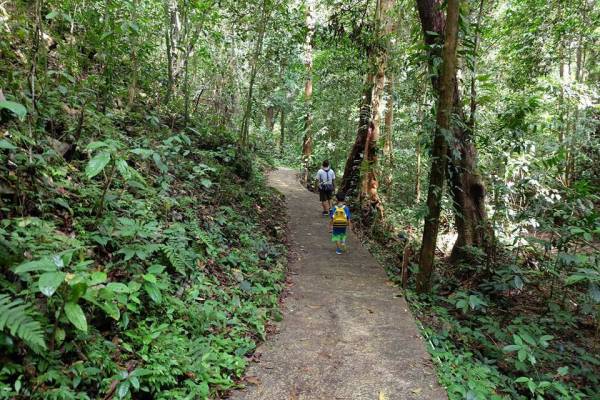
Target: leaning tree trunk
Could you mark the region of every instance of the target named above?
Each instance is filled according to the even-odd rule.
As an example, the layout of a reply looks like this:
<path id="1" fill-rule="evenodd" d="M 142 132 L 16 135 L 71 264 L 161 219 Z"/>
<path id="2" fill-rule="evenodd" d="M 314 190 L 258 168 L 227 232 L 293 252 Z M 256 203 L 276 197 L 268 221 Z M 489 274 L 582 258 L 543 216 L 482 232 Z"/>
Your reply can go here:
<path id="1" fill-rule="evenodd" d="M 378 185 L 376 173 L 377 169 L 378 154 L 377 143 L 379 138 L 380 112 L 381 99 L 385 85 L 385 70 L 387 63 L 388 50 L 385 38 L 394 29 L 390 14 L 395 0 L 379 0 L 376 7 L 377 45 L 371 44 L 367 50 L 367 57 L 372 63 L 375 74 L 369 73 L 366 78 L 364 92 L 361 100 L 359 119 L 359 125 L 355 142 L 346 161 L 341 189 L 346 195 L 354 197 L 359 194 L 373 206 L 377 208 L 381 217 L 383 216 L 383 208 L 378 195 Z M 361 183 L 361 168 L 364 159 L 364 169 Z M 372 121 L 374 129 L 368 130 Z M 360 193 L 356 192 L 360 183 Z"/>
<path id="2" fill-rule="evenodd" d="M 307 0 L 306 21 L 307 32 L 305 40 L 305 57 L 306 77 L 304 97 L 306 105 L 306 111 L 304 129 L 304 134 L 302 150 L 303 176 L 303 183 L 307 185 L 308 181 L 310 162 L 313 147 L 312 124 L 313 120 L 312 109 L 312 94 L 313 88 L 312 79 L 313 57 L 313 39 L 315 32 L 315 9 L 314 0 Z"/>
<path id="3" fill-rule="evenodd" d="M 363 160 L 368 128 L 371 116 L 371 101 L 373 90 L 373 74 L 368 74 L 365 82 L 363 95 L 361 99 L 359 115 L 359 121 L 356 138 L 345 164 L 344 172 L 341 184 L 340 189 L 346 196 L 353 197 L 357 196 L 357 191 L 360 175 L 360 167 Z"/>
<path id="4" fill-rule="evenodd" d="M 417 292 L 422 293 L 430 290 L 431 279 L 438 232 L 442 198 L 446 169 L 448 145 L 445 133 L 450 130 L 450 123 L 452 111 L 456 77 L 456 53 L 458 30 L 459 0 L 448 0 L 447 7 L 447 20 L 442 59 L 442 67 L 439 82 L 440 87 L 436 119 L 436 125 L 432 151 L 432 162 L 427 200 L 428 214 L 425 219 L 419 263 L 419 272 L 417 278 Z"/>
<path id="5" fill-rule="evenodd" d="M 485 186 L 481 177 L 477 171 L 477 153 L 472 138 L 472 132 L 466 126 L 466 121 L 458 89 L 458 82 L 454 80 L 453 109 L 459 120 L 464 122 L 453 126 L 453 143 L 448 148 L 448 179 L 453 205 L 457 235 L 457 240 L 452 250 L 451 261 L 457 261 L 466 257 L 465 246 L 472 246 L 481 248 L 488 253 L 492 252 L 493 232 L 488 226 L 485 208 Z M 434 69 L 434 59 L 439 57 L 439 38 L 443 36 L 445 21 L 441 9 L 442 0 L 416 0 L 425 43 L 429 49 L 429 68 Z M 433 88 L 435 93 L 440 94 L 440 82 L 437 74 L 432 70 L 431 79 Z"/>

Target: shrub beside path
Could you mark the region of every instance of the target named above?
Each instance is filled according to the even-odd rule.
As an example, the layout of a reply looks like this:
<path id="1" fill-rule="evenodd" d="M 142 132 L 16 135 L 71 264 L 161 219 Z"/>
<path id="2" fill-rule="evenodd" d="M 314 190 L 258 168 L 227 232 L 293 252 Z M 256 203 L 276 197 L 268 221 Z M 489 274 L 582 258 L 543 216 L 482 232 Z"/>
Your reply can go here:
<path id="1" fill-rule="evenodd" d="M 238 400 L 352 400 L 373 399 L 402 400 L 406 399 L 435 400 L 447 399 L 446 393 L 437 381 L 434 369 L 418 329 L 405 301 L 399 294 L 399 290 L 390 284 L 383 269 L 353 235 L 349 234 L 348 253 L 336 256 L 328 233 L 327 220 L 321 216 L 318 198 L 298 184 L 293 170 L 279 168 L 270 175 L 271 185 L 285 194 L 289 213 L 290 245 L 290 289 L 284 303 L 283 320 L 278 326 L 279 332 L 256 350 L 258 362 L 252 363 L 247 372 L 247 388 L 232 393 L 231 398 Z"/>

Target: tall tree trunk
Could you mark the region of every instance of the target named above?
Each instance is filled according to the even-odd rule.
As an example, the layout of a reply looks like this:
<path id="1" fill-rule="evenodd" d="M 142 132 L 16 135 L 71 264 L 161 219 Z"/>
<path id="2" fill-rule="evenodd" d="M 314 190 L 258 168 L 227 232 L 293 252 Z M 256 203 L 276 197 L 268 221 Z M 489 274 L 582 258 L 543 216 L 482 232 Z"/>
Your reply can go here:
<path id="1" fill-rule="evenodd" d="M 378 209 L 380 216 L 383 216 L 383 208 L 378 195 L 378 185 L 376 173 L 377 160 L 378 156 L 377 143 L 379 138 L 380 112 L 380 105 L 385 83 L 385 70 L 387 63 L 388 52 L 386 36 L 393 30 L 394 25 L 391 19 L 390 13 L 395 0 L 378 0 L 375 17 L 377 33 L 377 42 L 370 45 L 367 49 L 367 57 L 372 63 L 375 74 L 368 73 L 365 82 L 365 87 L 360 106 L 359 119 L 359 124 L 355 141 L 346 162 L 341 186 L 341 190 L 348 196 L 355 197 L 360 184 L 360 195 Z M 364 170 L 361 183 L 361 166 L 364 162 Z M 374 129 L 369 129 L 370 123 L 374 123 Z"/>
<path id="2" fill-rule="evenodd" d="M 187 54 L 184 63 L 184 126 L 187 127 L 189 123 L 189 119 L 190 97 L 189 72 L 189 54 Z"/>
<path id="3" fill-rule="evenodd" d="M 128 91 L 128 103 L 127 108 L 132 108 L 137 92 L 138 70 L 139 70 L 138 63 L 138 34 L 137 32 L 133 34 L 133 38 L 131 41 L 131 50 L 132 72 L 130 85 Z M 139 5 L 138 0 L 133 0 L 133 8 L 131 17 L 133 22 L 137 20 L 138 10 Z"/>
<path id="4" fill-rule="evenodd" d="M 421 140 L 420 135 L 417 136 L 415 153 L 416 151 L 416 159 L 415 182 L 415 203 L 418 204 L 421 200 L 421 165 L 422 159 Z"/>
<path id="5" fill-rule="evenodd" d="M 579 107 L 579 98 L 575 105 L 572 127 L 572 131 L 568 142 L 567 161 L 565 177 L 565 184 L 570 187 L 572 185 L 575 173 L 575 146 L 580 114 Z M 581 82 L 582 72 L 583 44 L 583 33 L 579 32 L 578 38 L 576 56 L 575 82 L 578 87 Z M 583 13 L 585 19 L 585 7 Z"/>
<path id="6" fill-rule="evenodd" d="M 173 31 L 172 25 L 173 19 L 169 1 L 165 0 L 164 4 L 165 16 L 166 20 L 165 33 L 165 39 L 167 62 L 167 85 L 164 102 L 167 104 L 170 102 L 172 94 L 174 82 L 173 67 L 173 59 L 172 48 L 173 50 L 172 29 Z"/>
<path id="7" fill-rule="evenodd" d="M 258 63 L 262 50 L 266 26 L 269 18 L 268 1 L 270 0 L 263 0 L 261 8 L 261 18 L 258 27 L 258 31 L 251 63 L 251 68 L 247 99 L 240 132 L 240 148 L 245 149 L 247 146 L 249 138 L 249 125 L 252 112 L 253 93 L 258 67 Z"/>
<path id="8" fill-rule="evenodd" d="M 442 197 L 445 178 L 448 146 L 446 134 L 450 129 L 450 123 L 453 105 L 456 76 L 456 53 L 458 30 L 459 0 L 447 0 L 447 16 L 442 61 L 442 70 L 440 76 L 440 88 L 436 119 L 436 127 L 432 150 L 432 162 L 427 201 L 428 213 L 425 220 L 419 263 L 420 268 L 417 278 L 417 292 L 422 293 L 430 290 L 432 272 L 438 232 Z"/>
<path id="9" fill-rule="evenodd" d="M 265 110 L 265 124 L 268 131 L 272 133 L 274 128 L 275 122 L 276 112 L 276 108 L 273 106 L 267 106 Z"/>
<path id="10" fill-rule="evenodd" d="M 282 155 L 282 157 L 284 153 L 285 135 L 285 110 L 281 108 L 280 117 L 280 140 L 279 145 L 280 155 Z"/>
<path id="11" fill-rule="evenodd" d="M 422 161 L 422 148 L 421 143 L 424 130 L 423 122 L 424 118 L 424 109 L 423 104 L 425 100 L 425 94 L 419 99 L 417 107 L 417 117 L 419 125 L 419 130 L 417 131 L 415 147 L 416 160 L 415 181 L 415 203 L 419 203 L 421 200 L 421 175 L 422 169 L 421 165 Z M 425 88 L 422 89 L 425 91 Z"/>
<path id="12" fill-rule="evenodd" d="M 458 82 L 454 80 L 453 109 L 458 119 L 465 123 L 453 125 L 453 143 L 448 148 L 448 178 L 453 205 L 457 235 L 457 239 L 452 250 L 451 260 L 455 262 L 465 258 L 468 254 L 464 251 L 466 246 L 478 247 L 491 254 L 493 242 L 493 231 L 488 226 L 485 208 L 485 186 L 477 170 L 477 154 L 472 137 L 472 132 L 464 128 L 467 122 L 464 113 L 458 89 Z M 430 69 L 434 68 L 433 60 L 439 56 L 439 39 L 443 34 L 445 22 L 440 8 L 442 0 L 417 0 L 417 4 L 425 42 L 429 50 L 428 60 Z M 439 96 L 440 86 L 438 74 L 431 70 L 432 74 L 431 80 L 434 91 Z"/>
<path id="13" fill-rule="evenodd" d="M 35 0 L 33 5 L 34 7 L 34 12 L 35 24 L 32 33 L 32 44 L 30 58 L 30 63 L 28 79 L 29 87 L 33 107 L 37 112 L 37 72 L 39 51 L 41 47 L 41 43 L 43 35 L 42 18 L 42 14 L 43 0 Z"/>
<path id="14" fill-rule="evenodd" d="M 393 73 L 388 73 L 389 77 L 387 85 L 387 90 L 388 94 L 386 104 L 386 111 L 384 119 L 385 127 L 385 131 L 383 153 L 385 159 L 385 163 L 382 171 L 386 193 L 386 198 L 389 202 L 392 191 L 392 187 L 393 173 L 392 175 L 394 161 L 393 158 L 393 131 L 394 103 L 393 99 L 394 87 L 394 77 Z"/>
<path id="15" fill-rule="evenodd" d="M 470 112 L 468 121 L 467 126 L 471 134 L 473 134 L 475 129 L 475 121 L 477 104 L 476 97 L 476 89 L 477 67 L 477 54 L 479 47 L 480 36 L 482 19 L 483 15 L 484 5 L 484 0 L 480 0 L 479 9 L 477 18 L 477 22 L 475 38 L 473 48 L 473 52 L 475 56 L 473 60 L 473 65 L 471 73 L 470 92 Z"/>
<path id="16" fill-rule="evenodd" d="M 306 78 L 304 95 L 304 99 L 306 107 L 306 111 L 304 129 L 304 134 L 302 150 L 303 176 L 303 183 L 308 185 L 308 180 L 310 161 L 312 154 L 313 145 L 312 124 L 313 120 L 312 109 L 312 96 L 313 88 L 312 79 L 313 57 L 313 39 L 315 31 L 315 7 L 314 0 L 306 0 L 306 22 L 307 32 L 305 42 L 305 58 Z"/>
<path id="17" fill-rule="evenodd" d="M 355 197 L 359 183 L 360 173 L 360 169 L 363 159 L 368 128 L 371 117 L 371 101 L 373 90 L 373 74 L 368 74 L 365 81 L 364 90 L 359 108 L 359 121 L 356 138 L 345 164 L 343 177 L 340 187 L 342 192 L 351 197 Z"/>
<path id="18" fill-rule="evenodd" d="M 390 14 L 395 0 L 378 0 L 377 4 L 376 13 L 377 45 L 374 60 L 374 64 L 376 68 L 376 73 L 374 77 L 373 92 L 371 102 L 371 114 L 372 128 L 371 132 L 367 134 L 365 146 L 365 163 L 362 181 L 362 193 L 368 205 L 378 210 L 380 218 L 383 218 L 383 206 L 378 194 L 377 164 L 378 162 L 378 144 L 380 135 L 381 117 L 381 104 L 386 82 L 386 71 L 388 55 L 388 43 L 387 36 L 392 32 L 394 25 Z"/>

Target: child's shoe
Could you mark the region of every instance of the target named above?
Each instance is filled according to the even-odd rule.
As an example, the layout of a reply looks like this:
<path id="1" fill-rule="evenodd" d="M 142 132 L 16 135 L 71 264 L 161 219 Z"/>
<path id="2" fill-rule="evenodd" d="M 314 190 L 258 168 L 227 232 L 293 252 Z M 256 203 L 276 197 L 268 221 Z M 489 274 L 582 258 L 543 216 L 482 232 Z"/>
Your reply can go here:
<path id="1" fill-rule="evenodd" d="M 342 250 L 338 248 L 337 250 L 336 248 L 336 254 L 338 254 L 338 255 L 342 254 Z"/>

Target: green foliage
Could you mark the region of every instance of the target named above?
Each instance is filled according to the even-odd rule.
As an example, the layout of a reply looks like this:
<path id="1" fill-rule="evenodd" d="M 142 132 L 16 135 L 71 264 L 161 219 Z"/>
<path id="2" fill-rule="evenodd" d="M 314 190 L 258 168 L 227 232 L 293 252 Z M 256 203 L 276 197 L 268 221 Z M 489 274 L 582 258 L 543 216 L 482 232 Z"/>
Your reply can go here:
<path id="1" fill-rule="evenodd" d="M 22 299 L 12 299 L 10 295 L 4 294 L 0 294 L 0 331 L 8 331 L 11 336 L 21 339 L 33 352 L 40 353 L 46 349 L 45 337 L 44 330 L 41 323 L 34 318 L 33 307 L 29 304 L 25 303 Z M 10 343 L 13 341 L 5 336 L 3 340 Z M 0 336 L 4 336 L 1 332 Z"/>
<path id="2" fill-rule="evenodd" d="M 237 151 L 234 115 L 227 96 L 239 92 L 241 82 L 223 82 L 221 67 L 232 68 L 229 51 L 217 29 L 229 13 L 253 6 L 230 3 L 217 10 L 213 2 L 158 2 L 79 2 L 54 1 L 34 3 L 19 2 L 8 5 L 8 16 L 0 8 L 0 31 L 11 39 L 0 43 L 2 85 L 0 114 L 0 288 L 0 398 L 21 399 L 157 398 L 166 399 L 209 399 L 237 386 L 257 341 L 266 339 L 270 319 L 280 318 L 279 299 L 285 275 L 285 249 L 269 221 L 274 215 L 283 223 L 281 196 L 267 187 L 261 174 L 272 156 L 268 143 L 258 143 L 255 153 Z M 183 24 L 172 28 L 172 80 L 168 97 L 167 62 L 164 52 L 164 34 L 171 20 Z M 222 85 L 219 96 L 206 104 L 196 89 L 211 84 Z M 238 43 L 250 42 L 241 29 L 233 28 Z M 44 37 L 37 43 L 38 26 Z M 246 19 L 238 24 L 254 26 Z M 267 46 L 276 50 L 282 43 Z M 273 15 L 280 19 L 283 9 Z"/>

